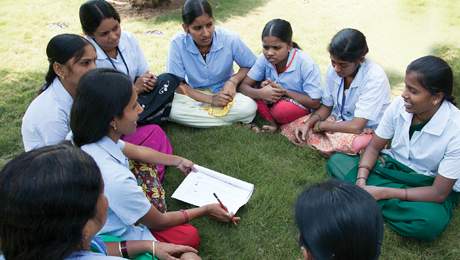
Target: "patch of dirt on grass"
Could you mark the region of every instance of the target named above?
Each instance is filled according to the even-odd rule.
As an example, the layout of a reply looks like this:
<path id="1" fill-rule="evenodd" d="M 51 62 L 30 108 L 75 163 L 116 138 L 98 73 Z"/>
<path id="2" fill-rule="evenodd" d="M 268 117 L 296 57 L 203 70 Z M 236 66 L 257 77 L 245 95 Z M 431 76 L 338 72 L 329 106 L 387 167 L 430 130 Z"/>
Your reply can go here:
<path id="1" fill-rule="evenodd" d="M 174 12 L 180 13 L 182 7 L 187 0 L 170 0 L 170 3 L 163 4 L 158 7 L 154 8 L 141 8 L 133 7 L 129 2 L 129 0 L 106 0 L 113 5 L 120 15 L 122 19 L 143 19 L 148 20 L 160 15 L 167 13 L 176 13 Z"/>

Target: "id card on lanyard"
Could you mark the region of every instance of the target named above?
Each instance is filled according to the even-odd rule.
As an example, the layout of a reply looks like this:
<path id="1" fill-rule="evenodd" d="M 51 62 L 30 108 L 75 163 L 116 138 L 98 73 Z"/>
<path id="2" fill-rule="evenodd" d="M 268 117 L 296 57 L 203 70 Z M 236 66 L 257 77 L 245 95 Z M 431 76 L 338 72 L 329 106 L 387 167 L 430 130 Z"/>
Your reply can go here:
<path id="1" fill-rule="evenodd" d="M 343 90 L 343 95 L 342 104 L 339 110 L 339 101 L 340 91 L 343 84 L 343 89 L 345 90 L 344 87 L 344 78 L 342 78 L 338 89 L 337 98 L 337 103 L 338 109 L 340 113 L 339 118 L 339 122 L 341 121 L 345 121 L 345 119 L 343 117 L 343 109 L 345 105 L 346 98 L 345 93 L 345 91 L 344 92 Z"/>

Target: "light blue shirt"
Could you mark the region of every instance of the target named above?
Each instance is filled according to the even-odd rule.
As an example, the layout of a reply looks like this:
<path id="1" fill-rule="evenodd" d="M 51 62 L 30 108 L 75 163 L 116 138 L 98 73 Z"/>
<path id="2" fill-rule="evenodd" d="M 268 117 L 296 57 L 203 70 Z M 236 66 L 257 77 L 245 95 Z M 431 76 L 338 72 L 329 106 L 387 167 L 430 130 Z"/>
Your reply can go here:
<path id="1" fill-rule="evenodd" d="M 206 56 L 206 61 L 204 60 L 191 36 L 183 31 L 179 32 L 172 37 L 165 67 L 166 72 L 171 73 L 184 78 L 191 87 L 202 90 L 209 88 L 212 94 L 219 92 L 227 80 L 234 75 L 233 64 L 234 60 L 239 67 L 251 68 L 254 64 L 257 58 L 254 54 L 237 34 L 227 29 L 215 26 L 212 44 L 209 52 Z"/>
<path id="2" fill-rule="evenodd" d="M 129 70 L 129 75 L 133 83 L 134 83 L 135 78 L 143 75 L 149 70 L 149 66 L 140 46 L 138 41 L 134 35 L 125 31 L 121 32 L 120 40 L 118 46 L 120 53 L 117 54 L 117 58 L 113 59 L 107 56 L 107 55 L 99 46 L 95 41 L 88 36 L 84 37 L 89 40 L 95 48 L 97 56 L 96 62 L 97 68 L 110 68 L 115 69 L 126 74 L 128 74 L 123 58 Z M 110 60 L 112 61 L 116 68 L 112 64 Z"/>
<path id="3" fill-rule="evenodd" d="M 255 81 L 259 81 L 270 78 L 272 81 L 276 81 L 284 88 L 298 93 L 307 95 L 312 99 L 317 99 L 321 98 L 322 92 L 322 76 L 320 68 L 318 66 L 308 54 L 297 49 L 291 49 L 286 66 L 288 66 L 284 73 L 279 74 L 273 65 L 267 60 L 263 54 L 259 55 L 256 62 L 247 75 Z"/>
<path id="4" fill-rule="evenodd" d="M 344 86 L 343 79 L 338 76 L 331 64 L 328 67 L 324 79 L 324 85 L 322 99 L 322 103 L 326 106 L 334 106 L 331 114 L 345 121 L 351 120 L 355 117 L 363 118 L 368 120 L 366 128 L 376 129 L 386 109 L 391 102 L 391 88 L 387 77 L 384 71 L 379 65 L 372 61 L 366 59 L 360 67 L 356 75 L 349 88 L 345 92 L 345 104 L 342 104 L 343 96 L 343 90 Z"/>
<path id="5" fill-rule="evenodd" d="M 100 253 L 98 253 L 87 251 L 78 251 L 72 252 L 69 256 L 64 259 L 67 260 L 75 260 L 82 259 L 89 260 L 110 259 L 114 260 L 121 259 L 125 259 L 123 258 L 111 256 L 107 256 L 107 252 L 106 247 L 102 240 L 99 236 L 95 236 L 92 240 L 91 242 L 91 246 L 97 249 Z M 4 255 L 0 255 L 0 260 L 5 260 Z"/>
<path id="6" fill-rule="evenodd" d="M 435 177 L 438 173 L 442 176 L 449 179 L 459 179 L 460 175 L 460 113 L 459 109 L 445 100 L 438 110 L 424 127 L 421 131 L 415 131 L 411 139 L 409 139 L 409 129 L 411 125 L 413 114 L 406 112 L 403 99 L 400 95 L 392 103 L 386 111 L 376 131 L 376 135 L 384 139 L 392 139 L 391 149 L 382 151 L 398 161 L 413 169 L 418 173 Z M 458 180 L 453 187 L 455 191 L 460 192 L 460 184 Z"/>
<path id="7" fill-rule="evenodd" d="M 100 169 L 105 184 L 104 193 L 108 200 L 109 204 L 108 215 L 106 223 L 99 233 L 100 234 L 115 236 L 127 240 L 155 240 L 147 227 L 141 226 L 131 226 L 146 214 L 151 209 L 151 204 L 142 192 L 142 188 L 138 186 L 135 177 L 129 169 L 129 162 L 122 152 L 125 146 L 125 141 L 119 140 L 117 144 L 105 135 L 100 141 L 82 146 L 81 149 L 93 157 Z"/>
<path id="8" fill-rule="evenodd" d="M 73 101 L 71 96 L 63 86 L 58 78 L 56 77 L 50 86 L 36 98 L 32 102 L 29 106 L 22 120 L 21 130 L 25 152 L 48 145 L 53 145 L 63 141 L 66 136 L 70 131 L 70 112 Z"/>

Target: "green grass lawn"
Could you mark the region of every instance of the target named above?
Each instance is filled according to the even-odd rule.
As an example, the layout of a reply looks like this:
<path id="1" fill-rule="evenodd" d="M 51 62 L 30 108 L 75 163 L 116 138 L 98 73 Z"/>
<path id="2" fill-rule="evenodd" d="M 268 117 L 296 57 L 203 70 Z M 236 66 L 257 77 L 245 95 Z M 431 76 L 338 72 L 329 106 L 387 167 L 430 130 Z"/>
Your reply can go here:
<path id="1" fill-rule="evenodd" d="M 198 164 L 255 184 L 253 198 L 236 214 L 242 218 L 237 227 L 232 224 L 220 223 L 206 217 L 192 222 L 198 229 L 202 238 L 199 254 L 204 259 L 296 259 L 302 257 L 296 241 L 297 233 L 293 219 L 293 205 L 295 198 L 306 185 L 328 179 L 325 167 L 327 160 L 313 149 L 296 147 L 280 134 L 255 134 L 245 128 L 223 127 L 208 129 L 193 129 L 170 123 L 165 129 L 174 149 L 174 153 L 190 159 Z M 258 55 L 262 50 L 260 37 L 264 25 L 273 18 L 282 18 L 290 21 L 294 31 L 294 39 L 319 65 L 323 73 L 330 61 L 326 48 L 330 40 L 337 31 L 347 27 L 359 29 L 366 35 L 370 51 L 367 57 L 379 63 L 386 71 L 391 83 L 393 98 L 402 92 L 405 67 L 413 60 L 424 55 L 432 54 L 445 58 L 452 66 L 455 76 L 455 96 L 460 99 L 460 4 L 455 0 L 436 1 L 432 0 L 342 1 L 326 0 L 212 0 L 217 25 L 225 27 L 238 33 L 252 50 Z M 0 127 L 0 167 L 23 151 L 20 129 L 22 116 L 44 81 L 47 65 L 45 50 L 48 41 L 55 35 L 62 33 L 81 33 L 78 17 L 78 9 L 83 0 L 3 0 L 0 9 Z M 460 213 L 457 209 L 450 225 L 442 235 L 430 243 L 404 237 L 399 235 L 386 226 L 381 259 L 460 259 Z M 122 27 L 136 35 L 143 49 L 153 73 L 163 73 L 170 39 L 181 27 L 180 12 L 173 12 L 148 20 L 122 20 Z M 184 177 L 176 168 L 168 167 L 164 179 L 164 185 L 169 197 Z M 168 210 L 174 210 L 191 207 L 168 197 Z M 51 29 L 46 24 L 64 22 L 69 24 L 69 28 L 58 30 Z M 166 33 L 162 36 L 140 36 L 144 32 L 156 29 Z M 260 125 L 266 123 L 258 116 L 255 121 Z"/>

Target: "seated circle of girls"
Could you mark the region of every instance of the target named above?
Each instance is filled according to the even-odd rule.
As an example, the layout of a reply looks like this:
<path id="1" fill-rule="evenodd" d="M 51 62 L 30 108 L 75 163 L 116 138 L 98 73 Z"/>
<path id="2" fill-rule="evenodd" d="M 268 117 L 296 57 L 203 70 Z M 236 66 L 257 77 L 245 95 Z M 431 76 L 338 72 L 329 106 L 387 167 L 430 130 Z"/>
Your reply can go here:
<path id="1" fill-rule="evenodd" d="M 337 152 L 355 154 L 365 147 L 372 137 L 373 130 L 377 128 L 385 110 L 391 102 L 391 91 L 388 79 L 383 69 L 373 61 L 365 58 L 369 50 L 365 36 L 359 31 L 355 29 L 343 29 L 333 37 L 328 47 L 331 63 L 326 70 L 320 108 L 313 113 L 298 119 L 288 125 L 282 126 L 282 134 L 289 138 L 292 142 L 298 145 L 313 147 L 328 157 Z"/>
<path id="2" fill-rule="evenodd" d="M 136 131 L 136 120 L 143 109 L 137 102 L 137 94 L 128 75 L 112 69 L 96 69 L 88 72 L 82 76 L 78 84 L 75 98 L 71 111 L 71 126 L 73 143 L 93 157 L 101 170 L 105 185 L 104 193 L 109 201 L 108 221 L 99 233 L 112 236 L 127 240 L 151 240 L 191 246 L 198 249 L 199 237 L 197 230 L 187 223 L 196 218 L 207 215 L 217 220 L 228 222 L 234 217 L 233 213 L 228 214 L 218 203 L 206 205 L 198 208 L 162 213 L 149 203 L 138 184 L 134 176 L 128 169 L 127 158 L 142 162 L 175 166 L 186 175 L 194 169 L 193 162 L 181 157 L 161 153 L 147 147 L 137 146 L 121 140 L 120 136 L 132 134 Z M 137 222 L 141 225 L 133 226 Z"/>
<path id="3" fill-rule="evenodd" d="M 383 219 L 376 201 L 368 193 L 358 186 L 345 181 L 333 179 L 320 183 L 313 184 L 298 197 L 295 204 L 295 220 L 300 233 L 298 238 L 304 260 L 324 259 L 343 260 L 370 260 L 379 259 L 384 232 Z"/>
<path id="4" fill-rule="evenodd" d="M 405 81 L 406 86 L 400 97 L 395 98 L 386 111 L 370 142 L 361 157 L 342 154 L 337 154 L 331 157 L 327 164 L 327 170 L 331 176 L 360 185 L 374 197 L 380 207 L 384 219 L 390 228 L 405 236 L 431 241 L 440 235 L 447 227 L 454 212 L 454 208 L 458 203 L 460 195 L 460 185 L 458 180 L 460 176 L 460 114 L 452 95 L 453 87 L 453 73 L 449 65 L 439 57 L 425 56 L 410 63 L 406 70 Z M 391 140 L 391 149 L 384 149 L 385 145 Z"/>
<path id="5" fill-rule="evenodd" d="M 243 80 L 249 70 L 254 64 L 256 60 L 256 56 L 236 33 L 215 25 L 212 8 L 208 0 L 186 0 L 182 10 L 183 30 L 172 37 L 167 58 L 165 71 L 186 79 L 188 85 L 181 85 L 176 91 L 169 120 L 184 125 L 194 127 L 208 127 L 228 125 L 242 123 L 257 132 L 258 127 L 251 123 L 256 114 L 257 105 L 254 100 L 236 91 L 238 86 Z M 237 73 L 233 73 L 233 61 L 240 67 Z"/>
<path id="6" fill-rule="evenodd" d="M 24 153 L 11 160 L 0 172 L 0 240 L 0 246 L 3 254 L 0 259 L 4 260 L 17 259 L 31 260 L 36 259 L 62 260 L 93 259 L 123 259 L 130 257 L 145 256 L 137 259 L 171 259 L 171 255 L 177 252 L 185 252 L 180 259 L 201 259 L 196 254 L 196 250 L 188 246 L 176 245 L 145 240 L 112 242 L 104 243 L 97 234 L 107 220 L 108 201 L 104 194 L 104 185 L 99 168 L 91 156 L 69 144 L 50 145 Z"/>
<path id="7" fill-rule="evenodd" d="M 48 44 L 46 50 L 49 63 L 45 88 L 30 104 L 23 118 L 21 130 L 25 150 L 27 151 L 48 145 L 56 144 L 64 140 L 70 131 L 70 112 L 77 84 L 80 78 L 85 72 L 96 68 L 96 52 L 94 46 L 83 37 L 73 34 L 61 34 L 52 38 Z M 166 210 L 164 190 L 161 184 L 161 180 L 164 173 L 164 165 L 150 165 L 130 160 L 130 170 L 135 174 L 139 184 L 153 205 L 162 211 Z M 127 137 L 129 142 L 148 147 L 163 153 L 172 154 L 172 147 L 164 131 L 158 126 L 153 124 L 139 127 L 135 133 Z"/>
<path id="8" fill-rule="evenodd" d="M 174 91 L 182 83 L 183 79 L 171 74 L 167 73 L 157 76 L 149 72 L 149 66 L 137 39 L 134 35 L 126 31 L 122 30 L 120 16 L 113 6 L 104 0 L 91 0 L 81 5 L 79 13 L 81 25 L 86 38 L 94 45 L 97 55 L 96 63 L 99 68 L 112 68 L 120 71 L 130 76 L 133 83 L 139 96 L 139 101 L 145 109 L 140 116 L 139 125 L 152 124 L 163 125 L 167 120 L 170 112 Z M 132 138 L 126 137 L 123 140 L 134 143 Z"/>
<path id="9" fill-rule="evenodd" d="M 263 127 L 264 131 L 269 131 L 273 132 L 278 130 L 280 124 L 286 124 L 291 122 L 310 113 L 310 109 L 318 109 L 320 105 L 322 88 L 322 77 L 320 68 L 307 53 L 301 51 L 298 45 L 292 41 L 292 29 L 290 23 L 281 19 L 274 19 L 267 23 L 264 28 L 262 34 L 263 53 L 259 55 L 258 59 L 247 75 L 243 82 L 239 88 L 240 92 L 252 98 L 257 99 L 258 108 L 257 111 L 267 120 L 272 123 Z M 262 81 L 260 90 L 252 87 L 258 81 Z"/>

